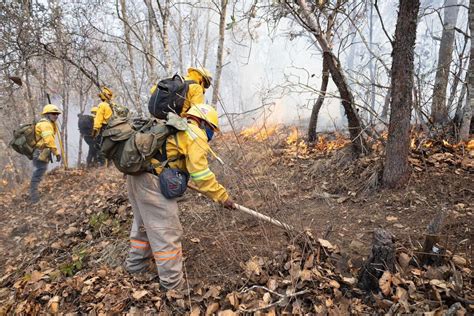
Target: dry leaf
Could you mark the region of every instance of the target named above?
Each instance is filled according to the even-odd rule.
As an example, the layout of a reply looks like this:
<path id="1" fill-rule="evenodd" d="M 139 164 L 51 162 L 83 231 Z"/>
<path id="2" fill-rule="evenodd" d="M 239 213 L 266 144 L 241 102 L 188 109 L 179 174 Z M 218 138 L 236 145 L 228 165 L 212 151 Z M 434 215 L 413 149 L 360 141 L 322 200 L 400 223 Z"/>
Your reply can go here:
<path id="1" fill-rule="evenodd" d="M 233 311 L 228 309 L 229 310 L 220 311 L 216 314 L 219 316 L 234 316 L 239 315 Z"/>
<path id="2" fill-rule="evenodd" d="M 263 295 L 263 299 L 262 297 L 264 303 L 268 305 L 272 300 L 271 298 L 271 294 L 267 292 Z"/>
<path id="3" fill-rule="evenodd" d="M 331 280 L 329 283 L 330 286 L 334 288 L 338 289 L 340 288 L 340 284 L 336 281 L 335 280 Z"/>
<path id="4" fill-rule="evenodd" d="M 326 248 L 330 250 L 334 250 L 337 248 L 335 247 L 328 241 L 324 239 L 319 238 L 318 241 L 321 245 L 321 246 Z"/>
<path id="5" fill-rule="evenodd" d="M 59 307 L 60 298 L 59 296 L 55 296 L 47 303 L 49 304 L 51 313 L 55 314 L 58 313 Z"/>
<path id="6" fill-rule="evenodd" d="M 390 215 L 389 214 L 386 218 L 386 220 L 390 222 L 395 221 L 399 220 L 398 219 L 398 217 Z"/>
<path id="7" fill-rule="evenodd" d="M 190 241 L 194 243 L 200 243 L 200 239 L 198 238 L 191 238 Z"/>
<path id="8" fill-rule="evenodd" d="M 191 310 L 191 313 L 188 315 L 193 316 L 199 316 L 201 311 L 200 310 L 199 306 L 195 305 L 194 304 Z"/>
<path id="9" fill-rule="evenodd" d="M 305 269 L 300 271 L 299 272 L 299 276 L 302 281 L 307 281 L 312 280 L 311 273 L 311 271 L 309 270 Z"/>
<path id="10" fill-rule="evenodd" d="M 463 267 L 467 265 L 467 260 L 464 258 L 458 255 L 454 255 L 452 259 L 453 262 L 457 265 Z"/>
<path id="11" fill-rule="evenodd" d="M 379 286 L 382 292 L 385 296 L 388 296 L 391 292 L 392 275 L 391 274 L 389 271 L 384 271 L 384 272 L 380 279 L 379 280 Z"/>
<path id="12" fill-rule="evenodd" d="M 140 291 L 135 291 L 132 293 L 132 297 L 137 300 L 139 300 L 145 296 L 149 293 L 147 290 L 138 290 Z"/>
<path id="13" fill-rule="evenodd" d="M 236 292 L 232 292 L 227 295 L 226 298 L 229 302 L 234 308 L 238 308 L 239 304 L 239 300 Z"/>
<path id="14" fill-rule="evenodd" d="M 219 304 L 220 303 L 214 302 L 209 305 L 208 306 L 205 313 L 206 316 L 209 316 L 215 313 L 219 308 Z"/>
<path id="15" fill-rule="evenodd" d="M 408 254 L 401 252 L 398 257 L 398 261 L 400 265 L 400 266 L 404 271 L 407 268 L 411 259 L 411 258 Z"/>
<path id="16" fill-rule="evenodd" d="M 44 275 L 43 273 L 38 271 L 34 270 L 31 274 L 29 282 L 31 283 L 35 283 L 39 281 Z"/>

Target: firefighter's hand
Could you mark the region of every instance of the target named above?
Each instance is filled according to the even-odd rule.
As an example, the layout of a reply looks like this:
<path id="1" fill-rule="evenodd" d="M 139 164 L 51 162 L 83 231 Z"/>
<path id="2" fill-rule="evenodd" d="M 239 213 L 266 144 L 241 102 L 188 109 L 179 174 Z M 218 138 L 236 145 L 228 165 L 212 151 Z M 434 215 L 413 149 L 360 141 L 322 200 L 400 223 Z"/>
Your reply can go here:
<path id="1" fill-rule="evenodd" d="M 61 160 L 61 155 L 59 154 L 57 155 L 56 156 L 56 162 L 60 162 Z"/>
<path id="2" fill-rule="evenodd" d="M 92 134 L 93 135 L 91 135 L 94 140 L 98 135 L 99 133 L 99 130 L 97 129 L 93 129 Z"/>
<path id="3" fill-rule="evenodd" d="M 234 202 L 231 198 L 228 198 L 227 200 L 222 203 L 225 208 L 230 209 L 236 209 L 236 206 Z"/>

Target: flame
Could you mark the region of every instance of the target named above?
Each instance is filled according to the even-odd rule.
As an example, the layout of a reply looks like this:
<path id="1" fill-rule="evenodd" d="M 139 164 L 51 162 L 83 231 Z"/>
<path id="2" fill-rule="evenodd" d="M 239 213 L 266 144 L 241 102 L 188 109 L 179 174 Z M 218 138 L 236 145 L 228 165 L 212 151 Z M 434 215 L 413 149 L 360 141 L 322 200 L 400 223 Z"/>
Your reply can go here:
<path id="1" fill-rule="evenodd" d="M 467 149 L 470 150 L 474 150 L 474 139 L 471 139 L 467 144 Z"/>
<path id="2" fill-rule="evenodd" d="M 289 146 L 290 145 L 297 142 L 298 138 L 298 132 L 297 128 L 293 127 L 292 130 L 292 131 L 286 140 L 286 142 Z"/>
<path id="3" fill-rule="evenodd" d="M 336 138 L 332 141 L 328 141 L 324 135 L 322 135 L 318 136 L 318 140 L 315 146 L 316 149 L 320 151 L 327 152 L 336 150 L 344 147 L 350 143 L 350 140 L 349 140 L 342 135 L 340 134 L 336 134 Z"/>
<path id="4" fill-rule="evenodd" d="M 253 127 L 247 128 L 240 132 L 240 135 L 244 137 L 245 138 L 253 138 L 258 141 L 264 141 L 267 139 L 276 132 L 277 128 L 277 126 L 271 126 L 267 127 L 260 127 L 262 128 Z"/>

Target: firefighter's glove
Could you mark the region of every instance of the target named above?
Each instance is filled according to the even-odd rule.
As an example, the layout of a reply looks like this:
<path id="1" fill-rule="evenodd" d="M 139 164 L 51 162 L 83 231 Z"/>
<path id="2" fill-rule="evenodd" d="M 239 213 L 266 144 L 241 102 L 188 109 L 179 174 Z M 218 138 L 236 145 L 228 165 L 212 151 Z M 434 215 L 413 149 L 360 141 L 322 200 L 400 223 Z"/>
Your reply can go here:
<path id="1" fill-rule="evenodd" d="M 59 154 L 57 155 L 56 156 L 56 162 L 60 162 L 61 160 L 61 155 Z"/>
<path id="2" fill-rule="evenodd" d="M 99 133 L 99 130 L 97 129 L 93 129 L 92 134 L 93 135 L 91 135 L 94 140 L 98 135 Z"/>
<path id="3" fill-rule="evenodd" d="M 227 200 L 223 202 L 223 206 L 228 209 L 236 209 L 236 206 L 234 202 L 231 198 L 228 198 Z"/>

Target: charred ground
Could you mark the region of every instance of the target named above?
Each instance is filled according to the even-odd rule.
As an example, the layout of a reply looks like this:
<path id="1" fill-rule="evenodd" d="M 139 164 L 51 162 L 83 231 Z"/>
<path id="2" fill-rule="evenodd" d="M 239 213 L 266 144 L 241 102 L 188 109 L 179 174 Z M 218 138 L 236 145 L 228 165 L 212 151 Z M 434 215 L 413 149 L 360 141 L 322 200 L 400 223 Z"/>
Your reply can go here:
<path id="1" fill-rule="evenodd" d="M 400 190 L 383 190 L 379 185 L 382 158 L 376 145 L 373 154 L 353 161 L 343 138 L 331 134 L 310 147 L 300 140 L 293 129 L 246 131 L 237 143 L 232 135 L 220 136 L 215 145 L 226 165 L 212 164 L 213 170 L 239 203 L 286 222 L 297 228 L 297 232 L 286 232 L 238 212 L 226 211 L 195 192 L 187 192 L 180 203 L 181 218 L 184 229 L 185 268 L 193 295 L 184 297 L 177 293 L 160 293 L 156 285 L 136 281 L 123 271 L 122 264 L 128 250 L 128 232 L 131 220 L 131 208 L 128 204 L 124 177 L 113 168 L 84 170 L 52 170 L 42 185 L 42 201 L 36 206 L 29 205 L 23 190 L 2 194 L 0 205 L 2 218 L 0 265 L 2 273 L 0 295 L 3 312 L 31 313 L 46 312 L 157 312 L 179 313 L 252 311 L 267 306 L 260 312 L 349 312 L 353 313 L 398 311 L 403 312 L 446 310 L 456 302 L 463 304 L 459 310 L 472 311 L 472 287 L 471 272 L 474 217 L 471 202 L 473 195 L 473 157 L 468 148 L 433 142 L 415 145 L 410 159 L 414 168 L 408 187 Z M 426 226 L 441 209 L 447 213 L 439 245 L 447 251 L 445 272 L 398 261 L 398 276 L 394 274 L 389 293 L 380 293 L 369 299 L 357 289 L 354 280 L 365 258 L 369 255 L 374 228 L 386 228 L 395 235 L 398 256 L 416 258 L 423 242 Z M 451 281 L 458 274 L 464 278 L 461 283 Z M 453 299 L 448 290 L 453 292 L 465 301 Z"/>

